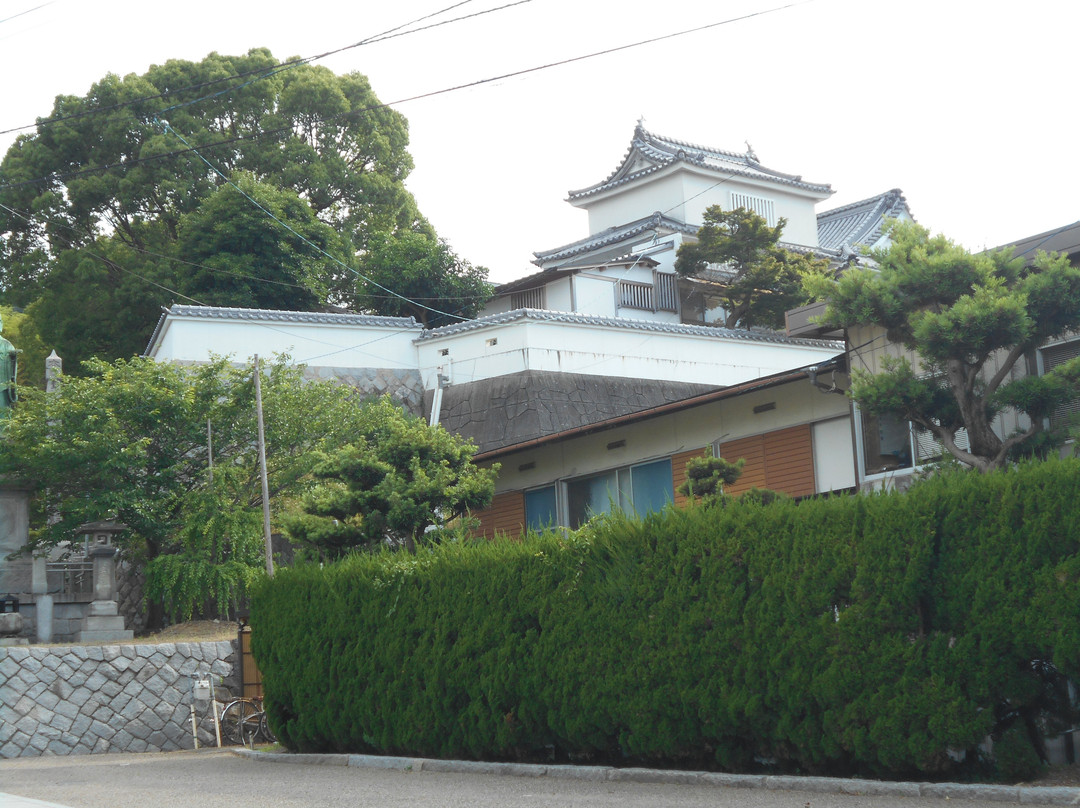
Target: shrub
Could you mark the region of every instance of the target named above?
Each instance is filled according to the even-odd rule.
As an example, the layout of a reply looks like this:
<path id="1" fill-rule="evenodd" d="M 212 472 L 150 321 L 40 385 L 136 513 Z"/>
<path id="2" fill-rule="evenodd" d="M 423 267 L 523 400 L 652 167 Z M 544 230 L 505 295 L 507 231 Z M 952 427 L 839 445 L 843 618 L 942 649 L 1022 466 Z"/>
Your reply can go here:
<path id="1" fill-rule="evenodd" d="M 264 677 L 269 714 L 281 740 L 292 749 L 501 759 L 564 758 L 744 769 L 765 758 L 781 769 L 894 776 L 939 775 L 956 765 L 950 751 L 971 748 L 1009 725 L 1040 725 L 1063 677 L 1080 674 L 1080 543 L 1080 462 L 1050 462 L 992 475 L 943 474 L 915 486 L 909 493 L 770 502 L 747 499 L 663 511 L 638 520 L 616 512 L 596 519 L 576 533 L 421 548 L 415 556 L 356 556 L 325 568 L 298 567 L 257 585 L 252 605 L 253 643 Z"/>

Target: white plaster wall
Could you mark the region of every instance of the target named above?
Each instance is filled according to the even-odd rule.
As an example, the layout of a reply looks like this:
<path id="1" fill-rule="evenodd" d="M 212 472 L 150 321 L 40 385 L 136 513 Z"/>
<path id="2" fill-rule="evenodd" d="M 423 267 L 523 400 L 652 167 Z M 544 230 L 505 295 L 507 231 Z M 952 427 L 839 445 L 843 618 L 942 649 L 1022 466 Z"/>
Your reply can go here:
<path id="1" fill-rule="evenodd" d="M 777 216 L 789 219 L 783 235 L 785 241 L 808 246 L 818 246 L 815 204 L 822 198 L 821 194 L 744 177 L 733 177 L 718 183 L 718 174 L 679 167 L 660 173 L 646 181 L 623 187 L 577 204 L 588 209 L 590 235 L 649 216 L 658 211 L 696 227 L 704 222 L 704 210 L 717 203 L 725 209 L 732 209 L 731 194 L 735 192 L 773 199 Z"/>
<path id="2" fill-rule="evenodd" d="M 616 277 L 602 277 L 594 275 L 586 275 L 582 273 L 574 277 L 574 289 L 576 312 L 593 316 L 606 317 L 617 317 L 615 290 L 615 283 Z"/>
<path id="3" fill-rule="evenodd" d="M 574 204 L 586 208 L 589 216 L 589 234 L 597 234 L 609 228 L 623 225 L 651 215 L 659 210 L 674 218 L 681 218 L 680 210 L 685 198 L 683 183 L 675 170 L 670 169 L 649 178 L 649 182 L 639 182 Z"/>
<path id="4" fill-rule="evenodd" d="M 849 409 L 844 396 L 823 394 L 806 381 L 800 381 L 661 416 L 636 423 L 526 450 L 498 458 L 502 468 L 496 486 L 498 492 L 527 489 L 574 477 L 647 461 L 706 446 L 718 440 L 729 441 L 808 423 L 812 424 L 816 477 L 818 472 L 818 455 L 823 456 L 822 475 L 817 477 L 817 491 L 823 492 L 854 485 L 853 456 L 850 447 Z M 754 406 L 775 401 L 776 409 L 755 415 Z M 848 448 L 842 452 L 837 442 L 843 429 L 848 431 Z M 608 444 L 625 440 L 625 446 L 608 450 Z M 518 467 L 533 462 L 535 467 L 520 472 Z"/>
<path id="5" fill-rule="evenodd" d="M 493 298 L 486 303 L 484 309 L 480 312 L 480 316 L 484 316 L 505 313 L 511 310 L 511 295 L 504 296 Z"/>
<path id="6" fill-rule="evenodd" d="M 417 356 L 413 341 L 421 332 L 420 327 L 398 329 L 367 326 L 338 326 L 328 324 L 176 317 L 168 320 L 157 349 L 150 356 L 161 361 L 206 361 L 212 354 L 229 356 L 244 362 L 255 354 L 267 358 L 280 353 L 288 353 L 296 363 L 345 367 L 416 368 Z"/>
<path id="7" fill-rule="evenodd" d="M 478 380 L 526 370 L 579 373 L 689 382 L 728 386 L 798 367 L 823 362 L 840 352 L 831 344 L 797 345 L 745 339 L 727 339 L 714 336 L 631 330 L 623 328 L 521 319 L 514 322 L 417 342 L 421 374 L 430 390 L 438 367 L 453 363 L 453 383 Z"/>
<path id="8" fill-rule="evenodd" d="M 545 308 L 549 310 L 570 312 L 574 311 L 573 289 L 574 277 L 568 275 L 548 284 L 545 290 Z"/>

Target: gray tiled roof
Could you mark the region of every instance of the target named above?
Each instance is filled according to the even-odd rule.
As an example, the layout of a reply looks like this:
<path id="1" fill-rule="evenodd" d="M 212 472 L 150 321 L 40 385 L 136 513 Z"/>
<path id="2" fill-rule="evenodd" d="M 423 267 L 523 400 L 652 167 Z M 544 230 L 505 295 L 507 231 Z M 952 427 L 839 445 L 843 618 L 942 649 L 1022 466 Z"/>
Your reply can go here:
<path id="1" fill-rule="evenodd" d="M 642 234 L 654 230 L 664 230 L 668 232 L 679 232 L 696 235 L 698 227 L 692 226 L 657 211 L 649 216 L 621 225 L 614 226 L 575 242 L 545 251 L 534 252 L 535 259 L 533 263 L 539 265 L 552 261 L 565 260 L 584 255 L 603 248 L 631 239 L 635 239 Z"/>
<path id="2" fill-rule="evenodd" d="M 427 339 L 448 336 L 488 327 L 501 325 L 519 320 L 528 320 L 587 325 L 631 330 L 710 337 L 743 341 L 812 346 L 818 348 L 832 346 L 839 350 L 843 349 L 843 342 L 834 343 L 820 340 L 790 338 L 778 332 L 721 328 L 717 327 L 693 325 L 680 325 L 655 321 L 605 317 L 536 309 L 517 309 L 513 311 L 490 315 L 473 320 L 440 327 L 423 332 L 419 339 Z"/>
<path id="3" fill-rule="evenodd" d="M 1002 246 L 996 249 L 1012 248 L 1016 257 L 1022 256 L 1030 262 L 1038 251 L 1053 252 L 1060 252 L 1070 256 L 1080 253 L 1080 222 L 1075 222 L 1066 226 L 1025 238 Z"/>
<path id="4" fill-rule="evenodd" d="M 444 390 L 439 421 L 446 429 L 472 440 L 480 452 L 490 451 L 536 439 L 689 398 L 720 389 L 712 385 L 581 374 L 529 370 L 513 374 L 448 387 Z"/>
<path id="5" fill-rule="evenodd" d="M 214 319 L 256 321 L 279 323 L 307 323 L 378 327 L 401 329 L 420 328 L 420 324 L 412 317 L 393 317 L 330 312 L 309 312 L 183 305 L 175 304 L 163 312 L 152 334 L 145 353 L 148 354 L 155 343 L 168 316 Z"/>
<path id="6" fill-rule="evenodd" d="M 659 263 L 647 255 L 631 254 L 627 253 L 597 261 L 576 262 L 548 268 L 512 281 L 497 285 L 494 290 L 495 296 L 504 296 L 511 293 L 540 287 L 557 278 L 575 274 L 581 270 L 626 266 L 631 264 L 644 267 L 655 267 Z"/>
<path id="7" fill-rule="evenodd" d="M 741 154 L 699 145 L 661 136 L 647 131 L 639 121 L 635 129 L 630 146 L 619 167 L 603 181 L 590 187 L 569 192 L 569 201 L 581 200 L 652 174 L 678 162 L 731 174 L 766 180 L 827 195 L 833 192 L 828 184 L 805 182 L 801 176 L 782 173 L 762 166 L 751 150 Z"/>
<path id="8" fill-rule="evenodd" d="M 903 215 L 912 216 L 901 189 L 892 189 L 887 192 L 822 213 L 817 216 L 819 245 L 824 248 L 834 250 L 850 249 L 859 245 L 872 245 L 881 237 L 886 220 Z"/>

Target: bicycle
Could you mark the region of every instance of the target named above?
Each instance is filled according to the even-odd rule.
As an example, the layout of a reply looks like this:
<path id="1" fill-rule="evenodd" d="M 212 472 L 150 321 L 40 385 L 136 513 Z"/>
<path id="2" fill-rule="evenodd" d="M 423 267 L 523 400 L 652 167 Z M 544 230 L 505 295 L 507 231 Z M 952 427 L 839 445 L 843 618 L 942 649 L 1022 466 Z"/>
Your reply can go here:
<path id="1" fill-rule="evenodd" d="M 230 743 L 253 747 L 258 740 L 271 743 L 277 741 L 269 727 L 261 699 L 241 697 L 233 700 L 221 712 L 221 728 L 224 736 Z"/>

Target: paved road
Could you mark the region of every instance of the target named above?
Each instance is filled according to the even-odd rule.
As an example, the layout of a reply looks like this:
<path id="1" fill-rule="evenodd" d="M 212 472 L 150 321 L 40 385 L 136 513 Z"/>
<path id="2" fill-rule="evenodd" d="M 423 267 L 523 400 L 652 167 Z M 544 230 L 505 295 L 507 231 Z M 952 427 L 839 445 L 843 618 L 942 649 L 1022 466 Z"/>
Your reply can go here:
<path id="1" fill-rule="evenodd" d="M 981 803 L 924 798 L 850 796 L 817 793 L 723 788 L 703 786 L 588 781 L 472 774 L 396 771 L 330 766 L 269 763 L 244 759 L 226 751 L 204 750 L 196 752 L 120 754 L 0 760 L 0 792 L 72 808 L 357 808 L 542 808 L 557 806 L 581 806 L 589 808 L 827 808 L 940 808 Z M 5 797 L 0 793 L 0 808 L 41 808 Z"/>

